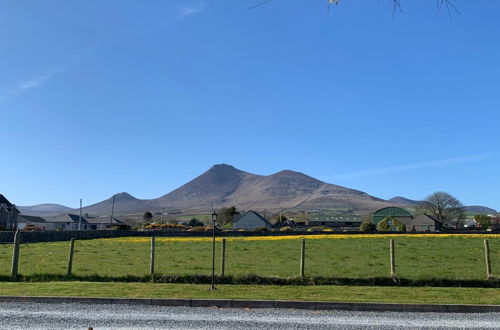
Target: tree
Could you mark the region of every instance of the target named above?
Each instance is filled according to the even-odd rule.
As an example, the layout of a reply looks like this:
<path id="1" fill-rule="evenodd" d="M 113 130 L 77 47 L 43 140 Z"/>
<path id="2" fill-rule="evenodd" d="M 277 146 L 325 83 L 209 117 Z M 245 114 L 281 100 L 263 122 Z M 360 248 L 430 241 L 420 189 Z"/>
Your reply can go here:
<path id="1" fill-rule="evenodd" d="M 376 225 L 374 224 L 370 221 L 365 221 L 360 225 L 359 230 L 365 232 L 374 232 L 376 229 Z"/>
<path id="2" fill-rule="evenodd" d="M 480 229 L 484 230 L 488 229 L 491 224 L 491 217 L 485 214 L 478 214 L 474 216 L 474 219 L 478 224 L 480 228 Z"/>
<path id="3" fill-rule="evenodd" d="M 441 223 L 443 224 L 447 223 L 451 223 L 456 226 L 460 220 L 464 219 L 465 212 L 465 208 L 461 201 L 456 198 L 445 192 L 435 192 L 429 196 L 423 201 L 419 204 L 417 208 L 417 212 L 429 215 L 433 217 Z"/>
<path id="4" fill-rule="evenodd" d="M 389 216 L 378 222 L 376 226 L 376 230 L 379 232 L 388 232 L 392 231 L 401 232 L 406 232 L 406 225 L 397 220 L 397 218 L 392 216 Z"/>
<path id="5" fill-rule="evenodd" d="M 444 7 L 447 11 L 450 16 L 453 11 L 459 13 L 458 8 L 453 4 L 458 0 L 437 0 L 437 7 L 439 11 Z M 392 0 L 393 6 L 393 13 L 398 12 L 403 12 L 402 0 Z M 246 9 L 252 9 L 269 3 L 273 0 L 262 0 L 260 1 Z M 341 2 L 341 0 L 327 0 L 328 6 L 335 5 L 339 5 Z"/>
<path id="6" fill-rule="evenodd" d="M 277 214 L 272 216 L 271 221 L 275 223 L 276 224 L 278 224 L 286 222 L 288 219 L 285 215 L 279 214 Z"/>
<path id="7" fill-rule="evenodd" d="M 198 218 L 193 217 L 188 223 L 189 226 L 193 227 L 204 226 L 204 223 L 197 219 Z"/>
<path id="8" fill-rule="evenodd" d="M 153 216 L 153 215 L 150 211 L 146 211 L 148 212 L 145 212 L 143 216 L 143 220 L 146 222 L 150 222 L 152 220 Z"/>
<path id="9" fill-rule="evenodd" d="M 217 221 L 220 224 L 224 225 L 232 222 L 234 215 L 239 214 L 239 213 L 234 205 L 230 207 L 225 207 L 221 208 L 218 212 Z"/>

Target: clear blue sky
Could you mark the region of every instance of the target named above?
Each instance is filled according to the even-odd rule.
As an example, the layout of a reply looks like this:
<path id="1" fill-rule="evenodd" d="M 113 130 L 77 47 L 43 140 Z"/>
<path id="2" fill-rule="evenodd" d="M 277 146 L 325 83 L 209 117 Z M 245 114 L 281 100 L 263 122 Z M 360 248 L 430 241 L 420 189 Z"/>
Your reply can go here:
<path id="1" fill-rule="evenodd" d="M 344 0 L 327 14 L 326 0 L 300 1 L 273 0 L 270 4 L 251 10 L 245 9 L 260 0 L 140 1 L 114 0 L 52 1 L 1 0 L 0 5 L 0 102 L 2 151 L 0 155 L 1 180 L 0 191 L 19 206 L 50 202 L 76 207 L 81 196 L 88 205 L 125 190 L 139 198 L 155 198 L 173 190 L 219 162 L 258 174 L 270 174 L 285 169 L 300 171 L 325 181 L 358 189 L 385 199 L 398 195 L 419 199 L 439 189 L 451 193 L 467 204 L 481 204 L 500 209 L 500 1 L 463 0 L 456 3 L 462 14 L 450 19 L 445 11 L 438 12 L 435 0 L 402 0 L 404 13 L 393 16 L 390 1 L 364 0 Z"/>

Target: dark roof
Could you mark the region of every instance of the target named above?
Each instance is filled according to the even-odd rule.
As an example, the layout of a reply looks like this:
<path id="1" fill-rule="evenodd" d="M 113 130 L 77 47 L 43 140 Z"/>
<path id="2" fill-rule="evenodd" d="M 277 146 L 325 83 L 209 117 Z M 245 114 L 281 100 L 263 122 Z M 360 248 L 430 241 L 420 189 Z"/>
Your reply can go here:
<path id="1" fill-rule="evenodd" d="M 5 206 L 9 209 L 13 207 L 14 205 L 2 194 L 0 194 L 0 205 L 4 205 Z M 16 207 L 15 210 L 15 211 L 19 213 L 19 211 Z"/>
<path id="2" fill-rule="evenodd" d="M 21 222 L 26 221 L 33 222 L 42 223 L 46 222 L 46 219 L 42 218 L 42 217 L 26 215 L 20 214 L 22 215 L 18 215 L 17 218 L 18 223 Z"/>
<path id="3" fill-rule="evenodd" d="M 0 204 L 4 204 L 9 207 L 12 207 L 12 204 L 3 196 L 5 195 L 0 194 Z"/>

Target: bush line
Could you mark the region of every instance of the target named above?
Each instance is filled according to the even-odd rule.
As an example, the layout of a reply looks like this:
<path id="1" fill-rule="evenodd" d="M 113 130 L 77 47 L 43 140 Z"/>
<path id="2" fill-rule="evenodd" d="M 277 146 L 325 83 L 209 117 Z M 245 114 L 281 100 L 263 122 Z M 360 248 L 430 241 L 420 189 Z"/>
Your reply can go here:
<path id="1" fill-rule="evenodd" d="M 356 286 L 390 286 L 413 287 L 468 287 L 491 288 L 500 288 L 500 278 L 491 278 L 487 280 L 434 279 L 414 279 L 383 277 L 361 278 L 294 277 L 295 278 L 265 277 L 253 275 L 235 277 L 235 276 L 216 277 L 216 284 L 223 284 L 246 285 L 295 285 L 306 286 L 329 285 Z M 0 281 L 7 282 L 47 282 L 60 281 L 111 282 L 152 282 L 150 276 L 123 276 L 117 277 L 94 275 L 85 276 L 71 275 L 72 276 L 53 274 L 38 274 L 34 275 L 19 275 L 16 279 L 12 279 L 8 276 L 0 276 Z M 211 284 L 211 276 L 207 275 L 154 275 L 153 283 L 201 284 Z"/>

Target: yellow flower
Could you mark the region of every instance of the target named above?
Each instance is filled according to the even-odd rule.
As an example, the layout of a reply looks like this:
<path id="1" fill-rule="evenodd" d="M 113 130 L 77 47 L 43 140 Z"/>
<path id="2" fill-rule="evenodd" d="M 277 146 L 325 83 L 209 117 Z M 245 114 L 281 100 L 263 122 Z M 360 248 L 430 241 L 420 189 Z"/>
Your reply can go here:
<path id="1" fill-rule="evenodd" d="M 500 238 L 500 234 L 426 234 L 319 234 L 315 235 L 297 235 L 275 236 L 257 236 L 235 237 L 217 237 L 216 241 L 220 242 L 223 238 L 227 241 L 267 241 L 290 240 L 309 239 L 313 240 L 324 239 L 348 239 L 355 238 L 359 239 L 382 238 L 490 238 L 488 239 Z M 157 237 L 156 242 L 208 242 L 213 239 L 210 237 Z M 150 237 L 124 237 L 122 238 L 108 238 L 102 240 L 122 243 L 141 243 L 150 242 Z"/>

